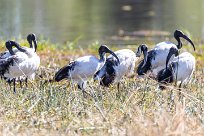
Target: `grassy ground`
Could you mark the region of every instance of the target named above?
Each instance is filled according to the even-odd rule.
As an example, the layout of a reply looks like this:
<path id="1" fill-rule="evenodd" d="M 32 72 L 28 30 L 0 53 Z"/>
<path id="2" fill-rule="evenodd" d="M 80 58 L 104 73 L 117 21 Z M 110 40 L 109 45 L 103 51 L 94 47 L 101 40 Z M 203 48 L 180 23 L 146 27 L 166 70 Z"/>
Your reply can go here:
<path id="1" fill-rule="evenodd" d="M 87 54 L 97 54 L 98 42 L 94 43 L 85 49 L 79 47 L 75 47 L 76 43 L 66 43 L 62 46 L 57 47 L 47 41 L 40 40 L 38 52 L 41 58 L 41 66 L 36 76 L 36 80 L 29 83 L 29 87 L 17 88 L 17 92 L 15 95 L 8 85 L 1 79 L 0 84 L 0 134 L 5 135 L 93 135 L 146 135 L 150 136 L 167 135 L 204 135 L 204 113 L 203 109 L 204 105 L 204 84 L 203 55 L 204 49 L 203 45 L 197 45 L 197 50 L 194 54 L 197 59 L 197 69 L 195 73 L 191 84 L 182 90 L 183 97 L 182 101 L 178 101 L 178 91 L 176 87 L 171 86 L 167 89 L 163 91 L 157 89 L 157 82 L 147 78 L 133 78 L 129 79 L 125 78 L 121 81 L 120 92 L 117 91 L 116 84 L 108 88 L 104 88 L 90 80 L 87 90 L 93 97 L 88 96 L 84 99 L 82 92 L 76 88 L 73 84 L 70 84 L 66 81 L 58 83 L 49 83 L 48 80 L 52 79 L 57 69 L 78 57 Z M 182 51 L 187 50 L 192 52 L 191 46 L 185 46 Z M 4 46 L 4 42 L 0 42 L 1 51 L 5 50 Z M 125 47 L 135 50 L 138 45 Z M 124 48 L 113 46 L 113 50 Z M 21 45 L 25 45 L 26 41 L 20 41 Z"/>

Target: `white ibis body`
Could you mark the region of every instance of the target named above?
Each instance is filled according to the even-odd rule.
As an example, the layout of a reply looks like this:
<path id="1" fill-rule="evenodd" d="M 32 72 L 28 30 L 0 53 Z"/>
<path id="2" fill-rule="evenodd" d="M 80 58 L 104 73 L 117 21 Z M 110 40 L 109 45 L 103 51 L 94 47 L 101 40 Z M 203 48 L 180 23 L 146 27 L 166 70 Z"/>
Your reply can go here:
<path id="1" fill-rule="evenodd" d="M 36 53 L 37 47 L 37 42 L 35 34 L 32 33 L 27 36 L 27 40 L 29 44 L 30 48 L 28 47 L 21 47 L 17 49 L 18 48 L 13 48 L 12 50 L 13 54 L 16 54 L 18 52 L 24 52 L 26 49 L 26 53 L 29 58 L 34 57 L 32 56 L 36 57 L 35 60 L 36 60 L 36 64 L 39 64 L 40 63 L 40 59 Z M 35 77 L 35 73 L 31 74 L 33 75 L 19 77 L 17 80 L 21 80 L 20 81 L 21 84 L 22 80 L 25 80 L 26 82 L 26 86 L 27 84 L 27 78 L 31 79 L 32 81 Z M 7 58 L 12 55 L 10 53 L 9 51 L 6 51 L 0 54 L 0 58 L 5 59 L 3 58 Z M 19 55 L 17 56 L 22 56 L 26 54 L 18 53 Z M 9 79 L 10 78 L 6 79 L 9 83 L 11 79 L 12 80 L 12 79 L 13 78 Z M 33 44 L 34 42 L 34 46 Z"/>
<path id="2" fill-rule="evenodd" d="M 128 49 L 123 49 L 114 52 L 117 56 L 119 58 L 120 64 L 117 63 L 117 61 L 112 55 L 108 56 L 108 57 L 104 66 L 98 71 L 96 73 L 94 76 L 94 80 L 99 80 L 101 85 L 106 86 L 108 86 L 113 83 L 118 82 L 120 81 L 123 76 L 127 75 L 127 76 L 132 74 L 134 73 L 135 63 L 137 59 L 137 58 L 134 52 Z"/>
<path id="3" fill-rule="evenodd" d="M 152 49 L 145 54 L 148 56 L 144 56 L 146 59 L 146 61 L 142 60 L 138 67 L 137 72 L 138 75 L 142 75 L 147 74 L 148 70 L 150 72 L 155 72 L 152 74 L 156 76 L 155 73 L 156 73 L 162 69 L 165 68 L 166 60 L 167 56 L 169 52 L 170 48 L 175 47 L 173 48 L 181 49 L 182 45 L 180 38 L 181 37 L 185 39 L 189 42 L 190 42 L 194 49 L 195 51 L 195 48 L 193 42 L 185 35 L 181 32 L 181 31 L 177 30 L 174 32 L 174 36 L 178 43 L 178 45 L 176 45 L 170 42 L 162 42 L 158 44 Z"/>
<path id="4" fill-rule="evenodd" d="M 84 90 L 86 86 L 86 81 L 90 78 L 92 78 L 96 71 L 97 71 L 105 64 L 106 58 L 105 54 L 108 53 L 112 54 L 116 59 L 118 64 L 119 62 L 119 60 L 115 53 L 110 50 L 106 45 L 101 45 L 98 50 L 100 58 L 98 59 L 97 57 L 93 56 L 92 55 L 88 56 L 81 57 L 70 63 L 62 68 L 56 73 L 54 78 L 56 82 L 63 80 L 61 79 L 66 79 L 71 80 L 78 83 L 78 88 Z"/>
<path id="5" fill-rule="evenodd" d="M 158 82 L 165 84 L 170 83 L 177 82 L 175 83 L 180 83 L 180 88 L 182 84 L 187 84 L 190 80 L 194 71 L 195 71 L 195 65 L 196 63 L 195 58 L 191 53 L 187 52 L 182 53 L 176 57 L 173 58 L 172 62 L 168 65 L 170 59 L 173 53 L 174 55 L 178 54 L 178 49 L 172 48 L 171 48 L 168 56 L 166 62 L 166 68 L 165 68 L 158 72 L 157 78 Z M 161 89 L 165 88 L 165 87 L 161 85 L 160 87 Z"/>

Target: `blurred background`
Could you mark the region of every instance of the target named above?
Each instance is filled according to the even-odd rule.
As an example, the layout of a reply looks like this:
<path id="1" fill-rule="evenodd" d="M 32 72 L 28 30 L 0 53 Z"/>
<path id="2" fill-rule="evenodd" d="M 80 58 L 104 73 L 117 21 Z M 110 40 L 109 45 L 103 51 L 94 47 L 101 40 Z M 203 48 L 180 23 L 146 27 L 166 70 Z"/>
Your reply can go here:
<path id="1" fill-rule="evenodd" d="M 63 43 L 67 41 L 73 41 L 77 39 L 80 45 L 87 45 L 98 40 L 101 43 L 111 44 L 134 43 L 141 40 L 147 39 L 151 41 L 158 42 L 164 38 L 172 36 L 175 29 L 180 29 L 190 33 L 190 35 L 198 39 L 203 40 L 204 38 L 204 0 L 58 0 L 0 0 L 0 39 L 6 40 L 12 37 L 20 37 L 25 38 L 29 32 L 33 32 L 55 43 Z"/>

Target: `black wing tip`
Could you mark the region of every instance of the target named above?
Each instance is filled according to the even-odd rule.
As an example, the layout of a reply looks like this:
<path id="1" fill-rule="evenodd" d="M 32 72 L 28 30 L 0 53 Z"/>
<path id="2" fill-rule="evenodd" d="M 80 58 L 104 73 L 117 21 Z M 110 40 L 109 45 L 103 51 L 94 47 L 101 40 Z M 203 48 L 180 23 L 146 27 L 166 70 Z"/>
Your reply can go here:
<path id="1" fill-rule="evenodd" d="M 76 64 L 76 63 L 77 62 L 73 61 L 71 62 L 67 65 L 61 68 L 56 72 L 53 80 L 57 82 L 58 82 L 64 79 L 69 77 L 69 71 L 74 70 L 74 68 Z"/>

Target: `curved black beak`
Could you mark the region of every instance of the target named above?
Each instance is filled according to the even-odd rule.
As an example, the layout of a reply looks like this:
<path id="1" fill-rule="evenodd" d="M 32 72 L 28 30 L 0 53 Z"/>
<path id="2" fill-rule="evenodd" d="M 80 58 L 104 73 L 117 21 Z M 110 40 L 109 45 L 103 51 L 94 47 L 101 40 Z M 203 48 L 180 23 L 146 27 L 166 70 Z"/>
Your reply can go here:
<path id="1" fill-rule="evenodd" d="M 195 48 L 194 43 L 190 40 L 191 39 L 186 36 L 187 35 L 182 35 L 181 37 L 188 41 L 189 42 L 190 42 L 194 49 L 195 52 Z"/>
<path id="2" fill-rule="evenodd" d="M 115 65 L 119 65 L 120 63 L 119 59 L 115 53 L 109 49 L 108 52 L 114 56 L 117 60 L 117 64 Z"/>
<path id="3" fill-rule="evenodd" d="M 34 40 L 33 39 L 34 47 L 35 53 L 37 49 L 37 42 L 38 41 Z"/>
<path id="4" fill-rule="evenodd" d="M 173 48 L 170 48 L 166 61 L 166 69 L 167 69 L 169 61 L 172 56 L 173 55 L 178 56 L 179 52 L 180 51 L 176 48 L 172 47 Z"/>

